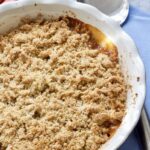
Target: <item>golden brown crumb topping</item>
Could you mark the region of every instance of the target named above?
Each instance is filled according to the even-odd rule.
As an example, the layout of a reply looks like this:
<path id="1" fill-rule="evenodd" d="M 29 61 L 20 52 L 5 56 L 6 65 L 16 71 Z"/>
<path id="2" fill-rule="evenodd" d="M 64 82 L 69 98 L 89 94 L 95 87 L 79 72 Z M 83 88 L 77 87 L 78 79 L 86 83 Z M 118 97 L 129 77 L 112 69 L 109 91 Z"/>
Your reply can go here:
<path id="1" fill-rule="evenodd" d="M 3 150 L 62 150 L 98 150 L 111 136 L 118 127 L 122 120 L 125 110 L 126 88 L 119 64 L 113 61 L 110 56 L 103 52 L 99 46 L 97 47 L 94 42 L 89 31 L 85 30 L 81 31 L 79 25 L 72 26 L 72 20 L 68 18 L 64 18 L 53 20 L 46 20 L 38 18 L 33 21 L 26 21 L 18 27 L 5 35 L 0 35 L 0 149 Z"/>

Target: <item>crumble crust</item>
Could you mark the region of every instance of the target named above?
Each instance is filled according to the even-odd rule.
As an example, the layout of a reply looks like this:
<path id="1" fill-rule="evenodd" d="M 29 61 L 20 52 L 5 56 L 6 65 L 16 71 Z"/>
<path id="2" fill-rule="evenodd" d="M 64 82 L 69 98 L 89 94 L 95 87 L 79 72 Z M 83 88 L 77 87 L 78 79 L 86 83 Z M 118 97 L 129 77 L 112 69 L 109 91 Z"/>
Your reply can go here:
<path id="1" fill-rule="evenodd" d="M 63 150 L 98 150 L 113 134 L 119 126 L 125 113 L 126 85 L 118 62 L 112 60 L 106 51 L 103 54 L 103 48 L 95 44 L 89 31 L 85 29 L 81 31 L 80 25 L 73 26 L 71 18 L 61 18 L 54 20 L 45 20 L 41 17 L 38 17 L 34 20 L 24 19 L 21 25 L 4 35 L 0 35 L 0 149 L 3 150 Z M 111 50 L 107 49 L 108 53 Z"/>

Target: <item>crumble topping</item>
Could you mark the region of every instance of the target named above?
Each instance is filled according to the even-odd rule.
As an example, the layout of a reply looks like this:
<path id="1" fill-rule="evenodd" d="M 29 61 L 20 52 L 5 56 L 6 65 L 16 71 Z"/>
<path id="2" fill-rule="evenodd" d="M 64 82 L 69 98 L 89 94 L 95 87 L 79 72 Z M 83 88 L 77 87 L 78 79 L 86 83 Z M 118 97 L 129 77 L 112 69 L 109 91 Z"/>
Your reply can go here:
<path id="1" fill-rule="evenodd" d="M 86 30 L 86 28 L 82 28 L 77 24 L 73 26 L 71 18 L 61 18 L 54 20 L 45 20 L 41 17 L 34 20 L 27 19 L 15 29 L 4 35 L 0 35 L 0 149 L 3 150 L 63 150 L 98 150 L 113 134 L 119 126 L 125 113 L 126 87 L 122 73 L 118 62 L 114 61 L 108 54 L 111 49 L 107 49 L 108 53 L 103 53 L 104 49 L 96 45 L 91 37 L 90 31 Z"/>

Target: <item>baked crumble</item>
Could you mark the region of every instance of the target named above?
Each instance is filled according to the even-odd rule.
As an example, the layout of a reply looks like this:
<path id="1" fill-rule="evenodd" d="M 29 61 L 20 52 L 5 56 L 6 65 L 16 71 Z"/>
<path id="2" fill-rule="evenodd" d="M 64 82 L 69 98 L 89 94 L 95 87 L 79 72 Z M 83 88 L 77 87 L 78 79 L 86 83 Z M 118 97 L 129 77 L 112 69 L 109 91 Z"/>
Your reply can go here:
<path id="1" fill-rule="evenodd" d="M 0 149 L 3 150 L 63 150 L 97 150 L 109 139 L 119 126 L 125 113 L 126 91 L 126 85 L 118 62 L 110 54 L 111 49 L 106 49 L 96 42 L 84 23 L 76 21 L 72 18 L 64 17 L 54 20 L 45 20 L 41 17 L 37 17 L 35 20 L 29 19 L 24 19 L 22 23 L 15 29 L 4 35 L 0 35 Z"/>

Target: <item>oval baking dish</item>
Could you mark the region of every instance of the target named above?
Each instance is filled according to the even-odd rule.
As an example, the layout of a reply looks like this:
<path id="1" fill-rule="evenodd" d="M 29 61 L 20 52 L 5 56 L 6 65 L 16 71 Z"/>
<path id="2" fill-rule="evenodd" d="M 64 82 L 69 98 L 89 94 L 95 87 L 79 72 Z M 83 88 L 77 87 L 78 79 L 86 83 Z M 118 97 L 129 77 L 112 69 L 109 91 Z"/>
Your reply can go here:
<path id="1" fill-rule="evenodd" d="M 118 24 L 109 17 L 100 12 L 99 10 L 89 5 L 80 3 L 72 0 L 21 0 L 18 1 L 7 3 L 0 6 L 0 33 L 4 33 L 10 29 L 17 26 L 21 19 L 25 16 L 36 17 L 40 13 L 45 17 L 54 16 L 58 17 L 66 14 L 71 17 L 73 17 L 82 21 L 95 27 L 104 33 L 108 39 L 110 39 L 116 46 L 118 50 L 119 58 L 119 62 L 121 66 L 122 71 L 124 75 L 128 85 L 131 87 L 128 89 L 126 107 L 126 114 L 120 126 L 110 140 L 103 145 L 101 149 L 112 150 L 116 149 L 124 142 L 135 126 L 140 116 L 141 110 L 143 106 L 145 95 L 145 73 L 144 66 L 139 56 L 138 51 L 133 41 L 121 28 Z"/>

